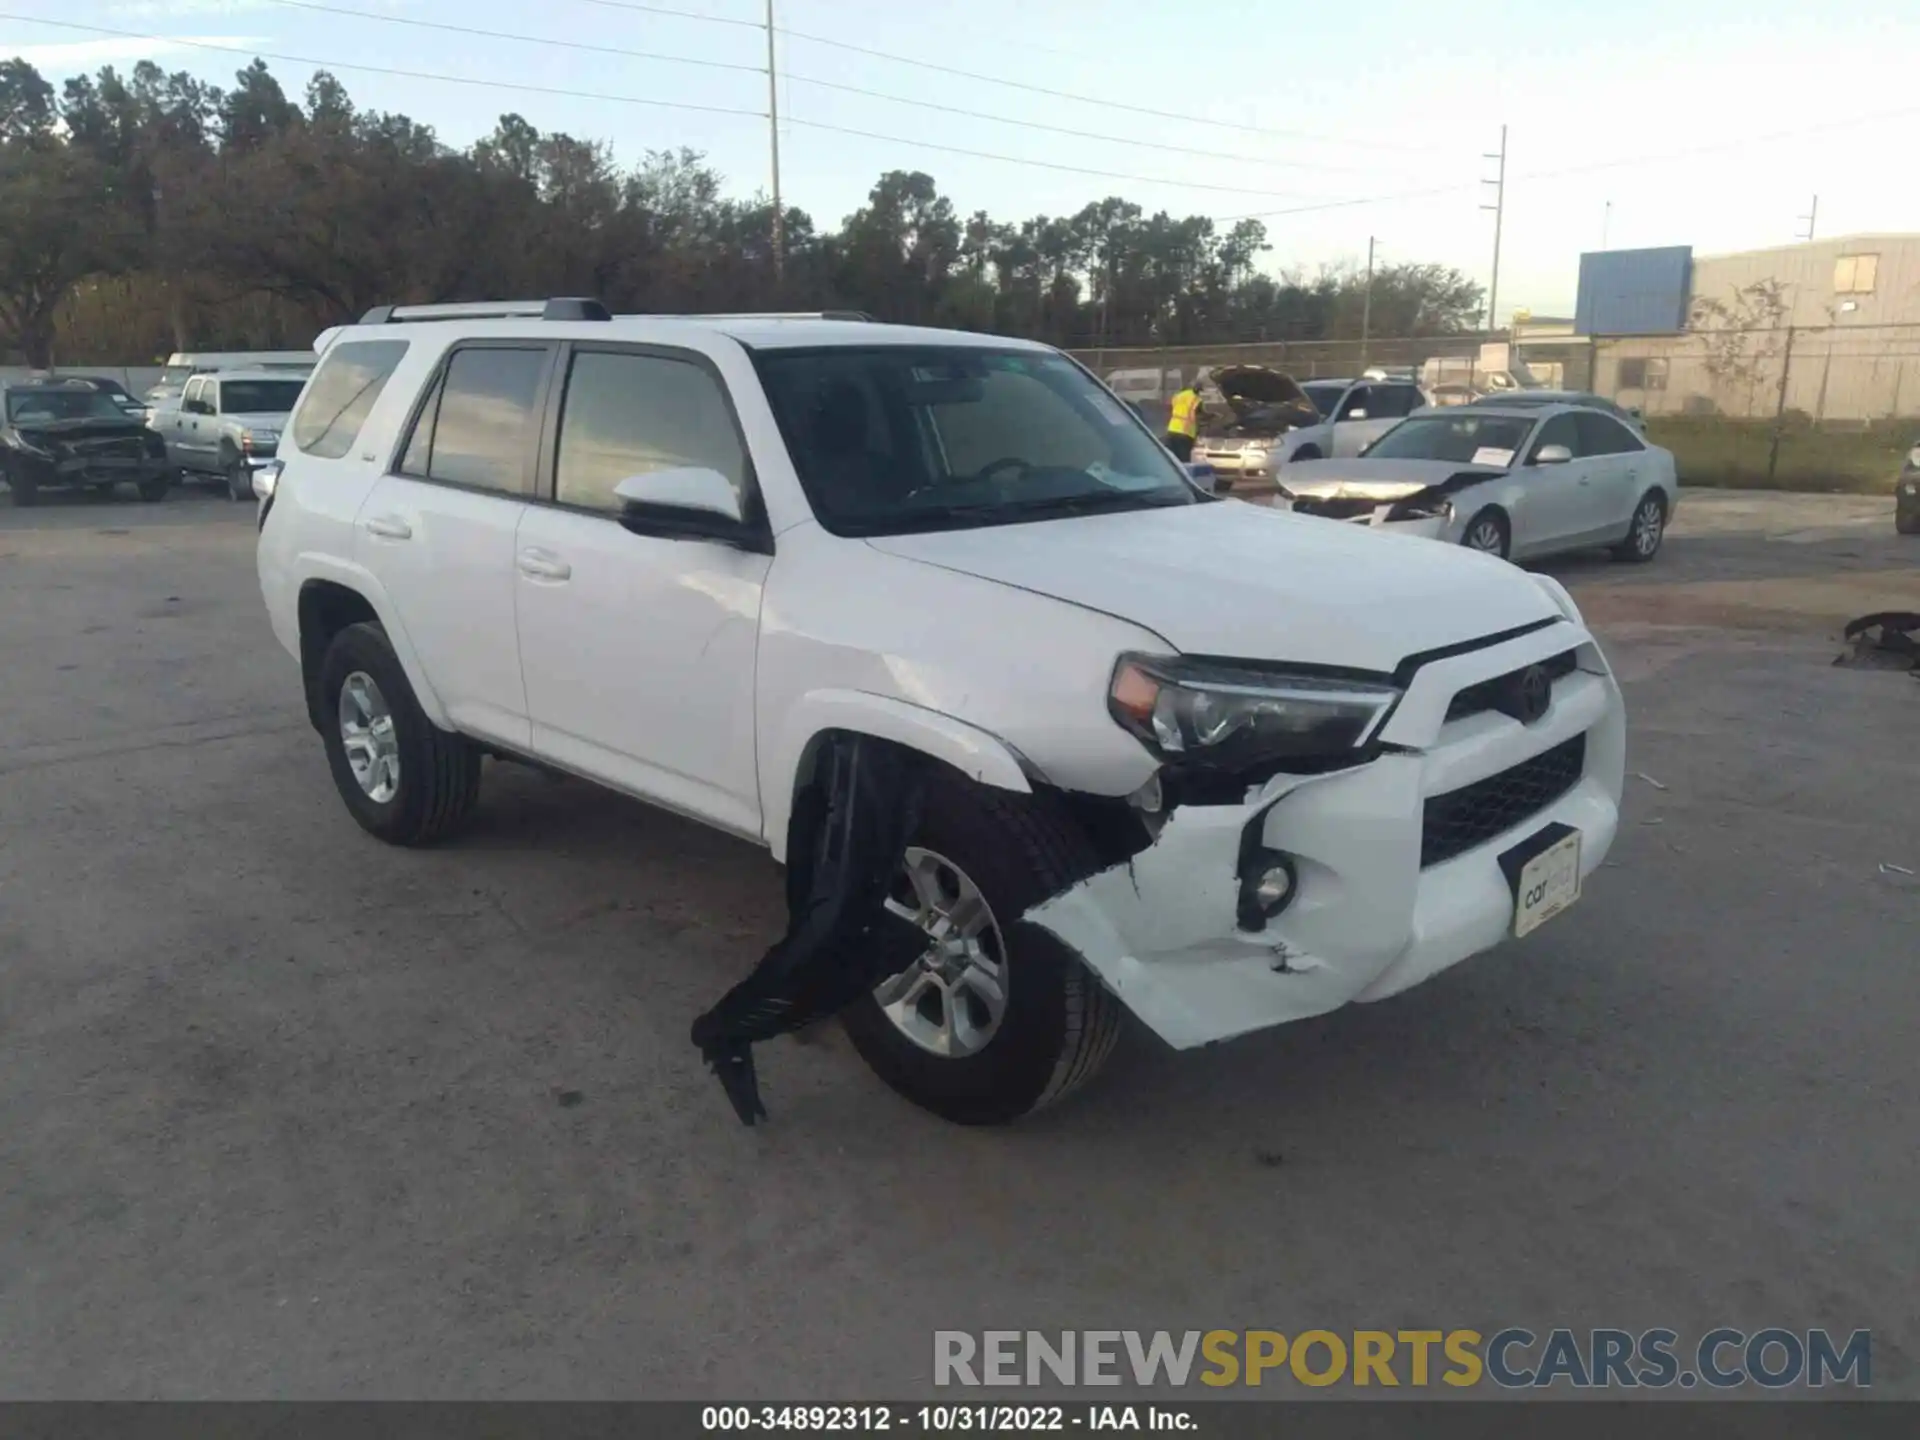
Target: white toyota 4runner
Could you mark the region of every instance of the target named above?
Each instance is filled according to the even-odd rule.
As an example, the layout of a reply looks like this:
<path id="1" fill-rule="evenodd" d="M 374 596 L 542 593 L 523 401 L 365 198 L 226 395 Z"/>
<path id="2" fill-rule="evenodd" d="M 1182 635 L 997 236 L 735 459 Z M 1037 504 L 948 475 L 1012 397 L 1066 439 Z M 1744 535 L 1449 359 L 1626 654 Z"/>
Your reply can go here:
<path id="1" fill-rule="evenodd" d="M 879 746 L 918 778 L 912 827 L 869 907 L 920 926 L 911 963 L 862 978 L 842 1016 L 861 1054 L 893 1087 L 936 1112 L 967 1123 L 1011 1120 L 1086 1080 L 1113 1045 L 1124 1006 L 1173 1047 L 1191 1047 L 1395 994 L 1564 910 L 1614 841 L 1624 762 L 1623 701 L 1609 667 L 1563 586 L 1491 556 L 1204 495 L 1130 409 L 1067 356 L 1037 343 L 822 317 L 616 317 L 587 300 L 383 311 L 328 334 L 273 465 L 260 474 L 259 577 L 276 636 L 301 665 L 308 709 L 349 812 L 381 840 L 415 845 L 447 834 L 475 804 L 484 756 L 520 758 L 577 774 L 764 845 L 796 875 L 819 864 L 833 746 Z"/>

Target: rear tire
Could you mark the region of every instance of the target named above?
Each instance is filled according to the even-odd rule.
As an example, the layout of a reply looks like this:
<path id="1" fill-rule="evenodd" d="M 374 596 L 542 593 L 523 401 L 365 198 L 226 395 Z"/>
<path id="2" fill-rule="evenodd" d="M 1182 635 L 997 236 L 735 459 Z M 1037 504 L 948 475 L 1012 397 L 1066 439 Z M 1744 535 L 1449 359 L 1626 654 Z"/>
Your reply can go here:
<path id="1" fill-rule="evenodd" d="M 158 477 L 142 480 L 137 485 L 138 497 L 144 502 L 151 503 L 163 500 L 172 488 L 171 476 L 163 475 Z"/>
<path id="2" fill-rule="evenodd" d="M 383 630 L 375 623 L 356 623 L 341 630 L 332 640 L 320 665 L 319 684 L 321 730 L 333 779 L 349 811 L 364 830 L 391 844 L 410 846 L 430 844 L 453 831 L 471 811 L 479 794 L 481 753 L 466 737 L 438 729 L 427 719 Z M 358 692 L 375 698 L 388 723 L 384 732 L 397 772 L 389 788 L 362 783 L 348 754 L 342 719 L 342 693 L 351 679 L 361 681 Z"/>
<path id="3" fill-rule="evenodd" d="M 889 1015 L 872 993 L 859 999 L 841 1017 L 854 1046 L 882 1080 L 912 1102 L 952 1122 L 974 1125 L 1006 1123 L 1058 1101 L 1092 1079 L 1110 1055 L 1121 1030 L 1124 1009 L 1074 953 L 1053 935 L 1020 919 L 1031 906 L 1100 869 L 1084 835 L 1060 806 L 1043 796 L 1015 795 L 973 784 L 954 772 L 937 768 L 929 778 L 926 812 L 912 844 L 941 857 L 976 886 L 999 930 L 1005 1003 L 996 1027 L 980 1047 L 958 1058 L 938 1055 L 916 1043 Z"/>
<path id="4" fill-rule="evenodd" d="M 1910 510 L 1896 510 L 1896 532 L 1905 535 L 1920 534 L 1920 505 Z"/>
<path id="5" fill-rule="evenodd" d="M 1666 503 L 1658 493 L 1648 493 L 1638 504 L 1629 525 L 1626 537 L 1612 548 L 1613 558 L 1630 563 L 1647 563 L 1657 555 L 1662 545 L 1666 518 Z"/>
<path id="6" fill-rule="evenodd" d="M 31 479 L 24 478 L 9 469 L 2 473 L 7 484 L 10 503 L 17 508 L 24 508 L 36 505 L 38 498 L 38 488 Z"/>
<path id="7" fill-rule="evenodd" d="M 228 462 L 225 472 L 225 482 L 229 499 L 236 502 L 252 499 L 251 474 L 241 460 L 234 458 Z"/>

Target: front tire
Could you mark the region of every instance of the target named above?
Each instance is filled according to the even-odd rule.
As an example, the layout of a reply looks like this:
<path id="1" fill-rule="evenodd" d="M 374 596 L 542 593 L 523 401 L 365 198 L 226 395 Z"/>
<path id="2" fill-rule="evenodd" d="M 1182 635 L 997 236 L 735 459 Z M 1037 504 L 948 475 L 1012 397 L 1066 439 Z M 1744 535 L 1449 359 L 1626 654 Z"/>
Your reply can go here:
<path id="1" fill-rule="evenodd" d="M 1920 505 L 1908 510 L 1896 510 L 1896 532 L 1903 535 L 1911 535 L 1920 534 Z"/>
<path id="2" fill-rule="evenodd" d="M 229 460 L 225 472 L 225 481 L 229 499 L 236 502 L 253 499 L 250 472 L 239 458 Z"/>
<path id="3" fill-rule="evenodd" d="M 1630 563 L 1647 563 L 1657 555 L 1663 542 L 1666 517 L 1666 505 L 1659 493 L 1650 493 L 1641 499 L 1630 522 L 1626 538 L 1612 548 L 1615 559 Z"/>
<path id="4" fill-rule="evenodd" d="M 153 503 L 162 500 L 168 495 L 172 487 L 171 475 L 163 475 L 141 480 L 137 486 L 137 492 L 142 502 Z"/>
<path id="5" fill-rule="evenodd" d="M 1461 543 L 1464 547 L 1506 559 L 1510 556 L 1511 532 L 1505 516 L 1498 509 L 1488 508 L 1475 515 L 1462 533 Z"/>
<path id="6" fill-rule="evenodd" d="M 960 1124 L 1003 1124 L 1054 1103 L 1090 1080 L 1110 1056 L 1122 1026 L 1122 1007 L 1072 951 L 1049 932 L 1020 919 L 1033 905 L 1100 868 L 1078 826 L 1057 804 L 1042 796 L 1016 796 L 974 785 L 955 773 L 939 769 L 929 778 L 926 810 L 891 905 L 950 938 L 844 1012 L 843 1023 L 858 1052 L 887 1084 L 920 1107 Z"/>
<path id="7" fill-rule="evenodd" d="M 359 623 L 344 628 L 331 642 L 321 663 L 319 679 L 323 739 L 335 784 L 350 813 L 363 829 L 390 844 L 412 846 L 430 844 L 454 830 L 472 810 L 478 795 L 482 755 L 467 738 L 438 729 L 427 719 L 383 630 L 377 624 Z"/>

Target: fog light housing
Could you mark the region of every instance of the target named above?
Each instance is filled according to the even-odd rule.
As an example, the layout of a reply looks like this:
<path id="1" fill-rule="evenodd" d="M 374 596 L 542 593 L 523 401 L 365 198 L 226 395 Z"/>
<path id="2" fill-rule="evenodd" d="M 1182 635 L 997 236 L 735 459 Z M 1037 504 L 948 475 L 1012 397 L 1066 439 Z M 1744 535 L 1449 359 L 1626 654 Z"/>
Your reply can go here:
<path id="1" fill-rule="evenodd" d="M 1289 906 L 1298 891 L 1298 873 L 1292 858 L 1280 852 L 1255 848 L 1243 861 L 1237 919 L 1241 929 L 1258 932 Z"/>

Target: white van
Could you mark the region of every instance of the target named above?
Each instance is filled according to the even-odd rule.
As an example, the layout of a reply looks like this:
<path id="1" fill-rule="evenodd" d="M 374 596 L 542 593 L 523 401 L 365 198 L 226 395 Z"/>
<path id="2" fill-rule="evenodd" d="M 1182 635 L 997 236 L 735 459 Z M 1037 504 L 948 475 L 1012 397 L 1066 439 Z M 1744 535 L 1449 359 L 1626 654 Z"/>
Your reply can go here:
<path id="1" fill-rule="evenodd" d="M 198 374 L 237 369 L 285 371 L 305 376 L 313 369 L 318 357 L 310 350 L 267 352 L 177 352 L 169 356 L 158 382 L 145 393 L 144 400 L 151 409 L 158 410 L 176 404 L 188 379 Z"/>

